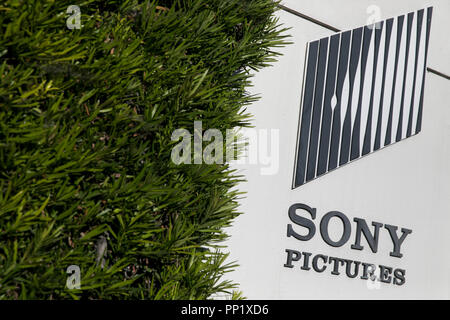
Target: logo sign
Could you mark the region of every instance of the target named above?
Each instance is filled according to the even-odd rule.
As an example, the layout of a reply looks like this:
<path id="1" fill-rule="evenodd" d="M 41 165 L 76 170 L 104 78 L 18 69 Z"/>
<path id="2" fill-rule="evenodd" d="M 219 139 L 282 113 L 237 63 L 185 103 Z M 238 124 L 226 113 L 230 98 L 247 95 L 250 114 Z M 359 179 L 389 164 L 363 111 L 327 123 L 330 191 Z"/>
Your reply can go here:
<path id="1" fill-rule="evenodd" d="M 294 268 L 294 264 L 302 270 L 313 270 L 318 273 L 322 273 L 328 268 L 332 275 L 338 276 L 341 272 L 349 278 L 359 278 L 363 280 L 370 280 L 367 286 L 371 289 L 379 288 L 379 282 L 388 283 L 400 286 L 406 282 L 406 270 L 383 265 L 376 265 L 369 262 L 365 262 L 302 251 L 286 249 L 287 256 L 284 268 Z M 353 218 L 356 225 L 354 230 L 355 238 L 354 243 L 349 246 L 352 250 L 365 250 L 361 240 L 364 236 L 368 245 L 366 249 L 374 253 L 378 253 L 378 244 L 380 236 L 389 236 L 392 242 L 392 250 L 388 256 L 402 258 L 401 248 L 408 235 L 412 233 L 412 229 L 402 228 L 400 231 L 398 226 L 372 221 L 373 233 L 365 219 L 359 218 Z M 287 237 L 292 237 L 300 241 L 309 241 L 318 233 L 315 221 L 317 217 L 317 209 L 302 203 L 295 203 L 289 208 L 288 215 L 292 223 L 287 225 Z M 341 247 L 347 244 L 352 234 L 352 228 L 350 220 L 344 213 L 337 211 L 331 211 L 323 215 L 318 225 L 323 241 L 331 247 Z M 340 221 L 343 227 L 343 231 L 340 239 L 336 241 L 331 239 L 329 232 L 329 224 L 332 219 Z M 299 228 L 303 228 L 302 232 L 298 233 Z M 309 230 L 306 235 L 304 229 Z M 379 276 L 375 275 L 378 271 Z"/>
<path id="2" fill-rule="evenodd" d="M 347 163 L 420 132 L 422 119 L 425 75 L 432 11 L 432 7 L 370 25 L 339 33 L 332 36 L 308 43 L 305 71 L 293 186 L 295 188 Z"/>

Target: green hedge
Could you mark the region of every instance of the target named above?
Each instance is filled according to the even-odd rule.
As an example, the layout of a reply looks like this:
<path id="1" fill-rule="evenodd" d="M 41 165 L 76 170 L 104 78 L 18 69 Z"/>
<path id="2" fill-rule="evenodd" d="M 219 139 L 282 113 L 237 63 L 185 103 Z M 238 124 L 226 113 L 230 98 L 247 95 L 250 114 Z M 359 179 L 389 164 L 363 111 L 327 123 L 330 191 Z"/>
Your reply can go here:
<path id="1" fill-rule="evenodd" d="M 234 187 L 240 178 L 225 164 L 175 165 L 169 157 L 176 142 L 171 141 L 171 133 L 178 128 L 193 130 L 194 120 L 203 120 L 203 128 L 229 129 L 248 125 L 249 116 L 241 110 L 257 98 L 244 91 L 250 83 L 251 71 L 261 69 L 276 58 L 273 48 L 285 44 L 284 34 L 273 15 L 277 4 L 270 0 L 101 1 L 29 0 L 5 0 L 0 6 L 0 299 L 204 299 L 221 292 L 232 292 L 237 284 L 221 280 L 221 275 L 235 267 L 225 262 L 226 255 L 216 248 L 227 237 L 223 230 L 238 214 L 236 201 L 239 194 Z M 66 288 L 67 267 L 76 264 L 81 268 L 81 289 Z M 66 8 L 77 4 L 81 10 L 81 29 L 68 29 Z M 103 256 L 100 246 L 107 244 Z"/>

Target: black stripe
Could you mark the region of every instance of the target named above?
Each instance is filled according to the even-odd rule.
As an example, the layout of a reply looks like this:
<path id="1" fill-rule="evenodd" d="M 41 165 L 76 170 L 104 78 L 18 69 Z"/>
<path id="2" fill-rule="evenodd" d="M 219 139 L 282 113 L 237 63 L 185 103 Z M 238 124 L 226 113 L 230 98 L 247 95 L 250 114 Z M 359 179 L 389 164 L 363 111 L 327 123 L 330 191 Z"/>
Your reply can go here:
<path id="1" fill-rule="evenodd" d="M 412 21 L 414 17 L 414 13 L 409 13 L 407 16 L 407 22 L 406 39 L 405 64 L 404 68 L 403 85 L 401 101 L 400 108 L 400 112 L 399 119 L 398 128 L 396 136 L 396 140 L 397 142 L 401 140 L 402 138 L 402 126 L 406 125 L 407 124 L 403 124 L 404 101 L 405 97 L 405 91 L 407 76 L 408 71 L 411 72 L 408 68 L 409 52 L 409 48 L 410 44 Z"/>
<path id="2" fill-rule="evenodd" d="M 392 143 L 391 138 L 391 133 L 393 129 L 393 111 L 395 99 L 395 91 L 396 85 L 399 55 L 400 53 L 400 48 L 402 37 L 402 32 L 404 20 L 405 16 L 399 16 L 397 19 L 398 26 L 397 29 L 397 35 L 396 50 L 395 63 L 393 81 L 390 107 L 389 116 L 387 127 L 386 139 L 385 140 L 385 145 L 388 145 Z"/>
<path id="3" fill-rule="evenodd" d="M 385 41 L 381 37 L 384 26 L 384 22 L 379 23 L 381 24 L 377 24 L 378 28 L 375 29 L 375 43 L 373 72 L 371 94 L 369 107 L 368 120 L 367 118 L 368 124 L 365 133 L 365 138 L 364 142 L 362 155 L 368 154 L 372 148 L 371 143 L 372 135 L 376 133 L 377 125 L 372 129 L 372 123 L 374 103 L 374 96 L 375 94 L 379 95 L 379 93 L 375 91 L 377 72 L 378 63 L 382 63 L 378 59 L 380 48 L 381 41 Z M 383 96 L 380 96 L 380 104 Z M 381 60 L 384 58 L 381 56 Z"/>
<path id="4" fill-rule="evenodd" d="M 360 141 L 361 119 L 361 108 L 367 106 L 362 106 L 362 102 L 365 82 L 365 77 L 368 55 L 369 48 L 372 35 L 372 30 L 367 25 L 364 29 L 364 34 L 362 46 L 361 61 L 361 71 L 360 88 L 358 104 L 354 127 L 352 134 L 351 147 L 351 154 L 350 159 L 353 160 L 360 156 Z"/>
<path id="5" fill-rule="evenodd" d="M 380 149 L 380 147 L 384 146 L 384 142 L 381 142 L 381 136 L 382 124 L 383 112 L 389 112 L 388 107 L 390 106 L 384 106 L 383 101 L 384 103 L 384 99 L 385 85 L 386 75 L 388 71 L 387 69 L 389 52 L 390 48 L 390 40 L 392 36 L 392 31 L 394 21 L 395 22 L 393 18 L 386 20 L 386 26 L 385 24 L 386 30 L 386 36 L 385 40 L 381 39 L 383 41 L 385 41 L 384 65 L 383 70 L 383 74 L 381 92 L 380 106 L 379 113 L 377 128 L 374 151 Z"/>
<path id="6" fill-rule="evenodd" d="M 349 161 L 350 141 L 351 137 L 351 115 L 352 93 L 353 91 L 355 78 L 360 57 L 363 28 L 362 27 L 353 30 L 352 45 L 350 61 L 350 93 L 347 113 L 345 117 L 344 124 L 342 131 L 341 143 L 340 164 L 341 166 Z"/>
<path id="7" fill-rule="evenodd" d="M 299 148 L 298 149 L 295 182 L 295 187 L 302 185 L 305 181 L 305 174 L 306 160 L 308 147 L 311 116 L 315 80 L 315 76 L 317 61 L 318 47 L 319 41 L 310 42 L 308 53 L 307 69 L 303 105 L 302 110 Z"/>
<path id="8" fill-rule="evenodd" d="M 318 161 L 317 176 L 324 174 L 327 170 L 327 162 L 329 157 L 328 152 L 329 154 L 330 139 L 332 115 L 331 100 L 335 93 L 336 77 L 337 70 L 340 35 L 335 35 L 331 37 L 329 51 L 328 62 L 327 78 L 324 99 L 324 106 L 322 120 L 320 144 Z"/>
<path id="9" fill-rule="evenodd" d="M 419 60 L 419 56 L 420 44 L 422 29 L 422 25 L 424 13 L 424 9 L 418 11 L 416 22 L 416 26 L 412 26 L 417 28 L 416 49 L 416 55 L 415 64 L 413 85 L 412 89 L 413 95 L 412 93 L 411 107 L 410 114 L 408 122 L 407 137 L 411 136 L 412 134 L 412 125 L 415 119 L 413 119 L 413 115 L 415 99 L 415 95 L 417 76 L 417 72 Z"/>
<path id="10" fill-rule="evenodd" d="M 340 112 L 343 86 L 345 78 L 347 73 L 350 48 L 351 31 L 347 31 L 342 33 L 340 49 L 339 62 L 339 69 L 337 79 L 336 89 L 337 101 L 337 105 L 334 111 L 332 125 L 331 139 L 329 161 L 328 170 L 336 169 L 338 162 L 339 143 L 341 131 L 340 124 L 341 121 L 340 116 Z"/>
<path id="11" fill-rule="evenodd" d="M 424 71 L 423 77 L 423 81 L 421 91 L 421 95 L 419 107 L 418 118 L 417 126 L 416 130 L 416 134 L 420 132 L 422 127 L 422 114 L 424 95 L 425 81 L 425 77 L 426 73 Z M 428 50 L 430 33 L 433 8 L 431 7 L 427 9 L 428 11 L 426 35 L 425 59 L 425 69 L 427 66 Z"/>
<path id="12" fill-rule="evenodd" d="M 309 147 L 306 181 L 309 181 L 315 178 L 318 145 L 319 141 L 319 136 L 320 124 L 323 102 L 323 97 L 327 60 L 328 42 L 328 38 L 320 39 L 319 50 L 319 55 L 316 76 L 316 80 L 313 111 Z"/>

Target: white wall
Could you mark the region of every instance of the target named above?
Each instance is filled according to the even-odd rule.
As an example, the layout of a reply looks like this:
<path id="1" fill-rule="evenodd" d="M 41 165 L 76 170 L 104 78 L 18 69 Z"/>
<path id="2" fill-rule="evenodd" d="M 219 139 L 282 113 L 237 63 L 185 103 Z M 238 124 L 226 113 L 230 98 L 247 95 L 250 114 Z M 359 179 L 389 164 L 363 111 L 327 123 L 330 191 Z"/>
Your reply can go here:
<path id="1" fill-rule="evenodd" d="M 278 11 L 280 22 L 292 28 L 289 32 L 294 43 L 280 50 L 284 54 L 274 66 L 258 73 L 254 78 L 252 92 L 262 95 L 261 100 L 250 107 L 256 129 L 280 129 L 280 169 L 276 175 L 266 176 L 260 174 L 260 165 L 236 165 L 249 181 L 240 185 L 239 189 L 248 193 L 242 201 L 240 209 L 243 213 L 229 230 L 231 237 L 227 242 L 230 260 L 237 260 L 240 266 L 227 277 L 239 283 L 245 297 L 252 299 L 336 299 L 355 298 L 359 299 L 422 298 L 450 298 L 450 167 L 450 81 L 427 72 L 426 79 L 423 124 L 421 133 L 342 167 L 296 189 L 291 189 L 295 156 L 306 43 L 333 34 L 333 32 L 284 11 Z M 383 20 L 432 5 L 434 9 L 429 50 L 428 66 L 450 75 L 450 43 L 448 39 L 450 6 L 450 1 L 392 0 L 367 1 L 355 0 L 285 0 L 285 5 L 343 30 L 365 25 L 368 17 L 365 9 L 372 4 L 380 5 Z M 351 221 L 356 217 L 412 229 L 413 233 L 407 237 L 402 247 L 403 258 L 389 257 L 393 245 L 386 229 L 381 229 L 378 253 L 371 253 L 364 238 L 365 251 L 350 250 L 350 246 L 354 241 L 355 225 L 352 221 L 352 236 L 347 244 L 339 248 L 332 248 L 323 241 L 318 231 L 312 240 L 304 242 L 286 236 L 287 223 L 291 223 L 288 217 L 288 207 L 298 202 L 317 208 L 316 228 L 321 218 L 327 211 L 338 210 L 347 215 Z M 291 269 L 284 267 L 287 248 L 406 269 L 406 283 L 402 286 L 382 284 L 379 290 L 369 290 L 364 280 L 331 275 L 329 270 L 322 273 L 301 270 L 298 265 Z"/>

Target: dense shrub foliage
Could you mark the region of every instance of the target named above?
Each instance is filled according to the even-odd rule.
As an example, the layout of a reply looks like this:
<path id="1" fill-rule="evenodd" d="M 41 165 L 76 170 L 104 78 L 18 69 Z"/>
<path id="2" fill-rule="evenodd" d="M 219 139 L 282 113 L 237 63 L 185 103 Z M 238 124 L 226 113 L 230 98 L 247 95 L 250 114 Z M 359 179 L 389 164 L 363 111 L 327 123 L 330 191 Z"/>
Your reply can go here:
<path id="1" fill-rule="evenodd" d="M 0 299 L 65 299 L 69 298 L 110 299 L 203 299 L 220 292 L 231 292 L 236 285 L 220 277 L 235 266 L 225 263 L 226 255 L 216 248 L 226 236 L 223 230 L 238 215 L 236 200 L 239 194 L 234 187 L 239 180 L 227 164 L 175 165 L 170 157 L 174 143 L 170 135 L 177 128 L 193 129 L 194 120 L 203 120 L 203 128 L 229 129 L 248 125 L 248 115 L 241 110 L 256 98 L 245 93 L 252 71 L 264 67 L 276 57 L 273 48 L 284 44 L 284 37 L 273 15 L 277 5 L 271 0 L 187 0 L 183 1 L 93 0 L 5 0 L 0 6 Z M 66 288 L 67 267 L 75 264 L 81 268 L 81 289 Z M 81 10 L 81 29 L 67 28 L 67 7 L 77 4 Z"/>

